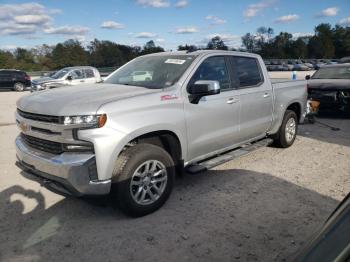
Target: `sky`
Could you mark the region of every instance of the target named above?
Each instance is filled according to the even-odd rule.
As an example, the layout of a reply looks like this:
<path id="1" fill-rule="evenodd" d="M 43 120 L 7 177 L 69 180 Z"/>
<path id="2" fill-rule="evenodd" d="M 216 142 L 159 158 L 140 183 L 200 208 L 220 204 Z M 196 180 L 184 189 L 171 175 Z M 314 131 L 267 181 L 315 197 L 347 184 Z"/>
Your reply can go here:
<path id="1" fill-rule="evenodd" d="M 13 49 L 17 47 L 31 48 L 37 45 L 46 44 L 52 45 L 71 38 L 80 40 L 85 45 L 95 38 L 102 40 L 109 40 L 122 44 L 143 46 L 149 39 L 168 50 L 174 50 L 181 44 L 205 45 L 214 35 L 219 35 L 229 47 L 241 47 L 241 36 L 248 32 L 254 33 L 259 26 L 272 27 L 276 35 L 283 30 L 292 33 L 294 37 L 313 34 L 315 25 L 322 23 L 339 24 L 343 26 L 350 26 L 350 0 L 263 0 L 259 1 L 227 0 L 107 0 L 100 1 L 90 0 L 68 0 L 22 1 L 16 0 L 8 1 L 0 0 L 0 49 Z"/>

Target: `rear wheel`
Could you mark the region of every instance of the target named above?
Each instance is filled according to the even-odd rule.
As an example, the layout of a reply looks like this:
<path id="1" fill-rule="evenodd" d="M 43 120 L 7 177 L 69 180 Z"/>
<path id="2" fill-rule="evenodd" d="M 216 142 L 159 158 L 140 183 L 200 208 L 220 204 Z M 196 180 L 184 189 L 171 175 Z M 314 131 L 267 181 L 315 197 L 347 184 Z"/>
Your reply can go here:
<path id="1" fill-rule="evenodd" d="M 14 91 L 15 91 L 19 92 L 24 91 L 25 87 L 23 83 L 17 82 L 14 84 L 14 88 L 13 86 Z"/>
<path id="2" fill-rule="evenodd" d="M 298 129 L 297 120 L 297 116 L 295 112 L 288 109 L 285 113 L 281 126 L 278 132 L 274 138 L 274 141 L 277 146 L 284 148 L 286 148 L 290 146 L 294 143 L 297 133 L 297 127 Z"/>
<path id="3" fill-rule="evenodd" d="M 149 144 L 138 144 L 125 150 L 119 157 L 117 161 L 113 176 L 119 181 L 115 183 L 116 195 L 116 200 L 123 211 L 132 216 L 142 216 L 154 212 L 162 206 L 168 198 L 172 190 L 175 172 L 174 163 L 172 158 L 163 148 Z"/>

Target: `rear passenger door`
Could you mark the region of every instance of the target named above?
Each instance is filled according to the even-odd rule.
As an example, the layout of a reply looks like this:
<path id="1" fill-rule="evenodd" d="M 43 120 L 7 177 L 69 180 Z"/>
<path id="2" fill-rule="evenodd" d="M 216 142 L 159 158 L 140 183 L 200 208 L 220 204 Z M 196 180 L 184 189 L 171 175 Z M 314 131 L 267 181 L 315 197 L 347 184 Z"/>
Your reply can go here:
<path id="1" fill-rule="evenodd" d="M 263 73 L 258 60 L 256 57 L 232 56 L 231 61 L 232 71 L 235 76 L 238 83 L 238 91 L 240 102 L 240 140 L 241 142 L 264 135 L 268 130 L 272 122 L 273 98 L 271 83 L 264 79 Z"/>
<path id="2" fill-rule="evenodd" d="M 95 83 L 96 83 L 96 78 L 92 69 L 88 68 L 83 70 L 84 72 L 85 79 L 83 80 L 85 80 L 84 83 L 90 83 L 88 84 Z"/>

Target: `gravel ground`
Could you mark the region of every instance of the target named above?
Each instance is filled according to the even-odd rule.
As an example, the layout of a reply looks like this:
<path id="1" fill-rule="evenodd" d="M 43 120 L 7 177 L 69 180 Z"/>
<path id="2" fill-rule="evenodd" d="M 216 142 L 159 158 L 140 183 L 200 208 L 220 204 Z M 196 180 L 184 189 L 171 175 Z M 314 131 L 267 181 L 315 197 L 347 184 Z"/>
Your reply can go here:
<path id="1" fill-rule="evenodd" d="M 26 174 L 21 172 L 15 165 L 14 139 L 18 133 L 14 120 L 15 101 L 24 93 L 0 92 L 0 177 L 0 261 L 216 261 L 282 261 L 288 258 L 300 248 L 315 230 L 319 228 L 331 212 L 350 189 L 350 120 L 342 119 L 319 119 L 319 121 L 341 128 L 341 131 L 333 131 L 320 124 L 300 126 L 298 138 L 293 146 L 285 150 L 269 147 L 260 149 L 248 155 L 224 164 L 213 170 L 196 175 L 186 174 L 178 178 L 172 195 L 167 203 L 158 211 L 145 217 L 135 219 L 129 218 L 113 207 L 111 199 L 107 197 L 102 199 L 87 199 L 65 198 L 49 191 L 38 184 L 25 178 Z"/>

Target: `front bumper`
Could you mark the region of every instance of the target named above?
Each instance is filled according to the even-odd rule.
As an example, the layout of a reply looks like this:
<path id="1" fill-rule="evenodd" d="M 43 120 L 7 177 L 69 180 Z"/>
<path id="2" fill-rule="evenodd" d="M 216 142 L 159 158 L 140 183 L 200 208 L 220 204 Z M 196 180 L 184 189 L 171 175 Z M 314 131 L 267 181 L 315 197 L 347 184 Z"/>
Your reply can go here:
<path id="1" fill-rule="evenodd" d="M 95 155 L 91 153 L 65 153 L 58 155 L 51 154 L 34 149 L 30 147 L 18 136 L 15 141 L 16 145 L 16 153 L 18 161 L 17 163 L 20 168 L 34 175 L 33 180 L 37 180 L 38 179 L 50 188 L 57 192 L 78 196 L 87 195 L 104 195 L 110 193 L 111 184 L 111 180 L 94 180 L 96 169 Z"/>

